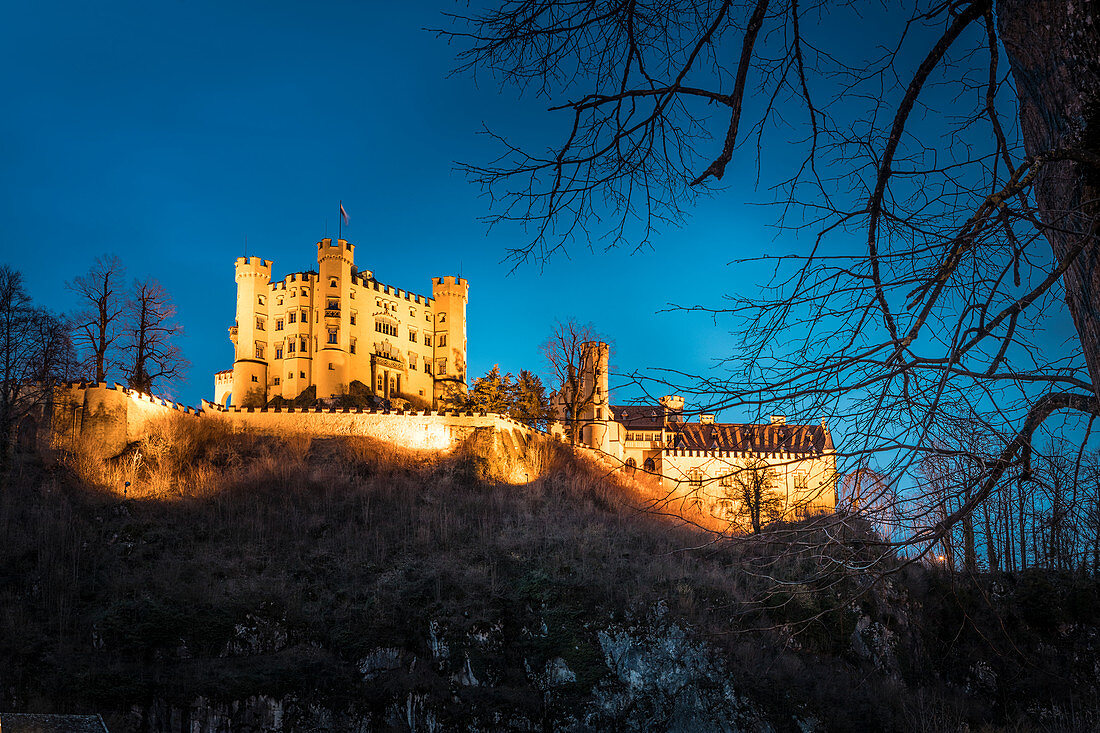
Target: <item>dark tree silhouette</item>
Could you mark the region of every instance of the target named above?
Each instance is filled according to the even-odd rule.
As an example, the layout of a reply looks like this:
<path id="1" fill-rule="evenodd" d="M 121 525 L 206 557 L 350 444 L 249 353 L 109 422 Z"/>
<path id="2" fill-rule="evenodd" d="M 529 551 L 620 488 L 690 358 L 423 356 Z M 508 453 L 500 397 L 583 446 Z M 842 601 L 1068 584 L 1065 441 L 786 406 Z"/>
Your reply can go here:
<path id="1" fill-rule="evenodd" d="M 79 304 L 72 318 L 73 340 L 81 359 L 81 369 L 98 383 L 104 382 L 111 371 L 121 366 L 120 344 L 123 310 L 126 299 L 124 287 L 125 268 L 118 256 L 104 256 L 97 258 L 88 272 L 75 278 L 67 287 L 78 296 Z"/>
<path id="2" fill-rule="evenodd" d="M 905 542 L 930 549 L 999 489 L 1028 482 L 1035 435 L 1054 414 L 1100 415 L 1100 249 L 1097 245 L 1100 165 L 1100 27 L 1097 3 L 1066 0 L 910 0 L 902 23 L 894 7 L 856 0 L 640 1 L 501 0 L 478 14 L 457 17 L 447 33 L 463 42 L 462 69 L 495 74 L 501 81 L 561 102 L 551 109 L 564 117 L 561 138 L 546 151 L 520 148 L 498 134 L 504 152 L 493 164 L 466 166 L 498 203 L 490 220 L 523 222 L 532 236 L 509 254 L 515 263 L 547 257 L 576 240 L 593 241 L 602 226 L 610 244 L 647 245 L 656 225 L 681 220 L 698 194 L 713 191 L 736 156 L 755 157 L 759 171 L 774 169 L 768 154 L 782 149 L 778 225 L 814 235 L 804 250 L 771 261 L 776 277 L 761 294 L 732 294 L 730 304 L 690 306 L 730 320 L 744 339 L 727 376 L 709 376 L 674 388 L 719 408 L 735 406 L 845 420 L 844 448 L 857 467 L 873 455 L 893 457 L 883 470 L 895 487 L 911 482 L 923 456 L 937 452 L 934 425 L 982 413 L 997 453 L 979 457 L 963 502 L 936 520 L 915 526 Z M 1049 347 L 1049 332 L 1060 321 L 1073 322 L 1075 348 Z"/>
<path id="3" fill-rule="evenodd" d="M 180 378 L 188 365 L 174 341 L 182 332 L 182 327 L 175 322 L 175 308 L 167 292 L 153 279 L 136 281 L 125 307 L 125 320 L 129 386 L 145 393 L 152 393 L 154 386 Z"/>
<path id="4" fill-rule="evenodd" d="M 72 346 L 68 327 L 63 320 L 42 308 L 34 306 L 23 285 L 21 274 L 6 266 L 0 266 L 0 480 L 5 480 L 10 469 L 15 432 L 22 421 L 34 415 L 49 399 L 57 382 L 67 377 L 73 368 Z"/>

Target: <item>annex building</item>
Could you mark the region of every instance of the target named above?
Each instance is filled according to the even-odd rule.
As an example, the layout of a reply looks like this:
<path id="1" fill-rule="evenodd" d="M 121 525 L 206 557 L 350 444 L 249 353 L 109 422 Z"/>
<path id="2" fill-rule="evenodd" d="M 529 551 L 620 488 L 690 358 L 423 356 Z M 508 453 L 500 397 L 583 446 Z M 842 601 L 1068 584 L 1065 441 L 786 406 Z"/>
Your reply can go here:
<path id="1" fill-rule="evenodd" d="M 277 396 L 291 401 L 312 387 L 322 400 L 347 393 L 352 382 L 359 382 L 380 398 L 401 399 L 430 406 L 450 390 L 466 391 L 466 309 L 469 283 L 460 276 L 433 277 L 430 297 L 379 282 L 372 271 L 359 269 L 354 262 L 355 245 L 344 239 L 325 238 L 316 243 L 317 269 L 291 274 L 272 282 L 272 261 L 254 257 L 237 258 L 235 265 L 237 291 L 235 323 L 228 330 L 235 352 L 233 368 L 215 374 L 215 402 L 220 405 L 263 404 Z"/>
<path id="2" fill-rule="evenodd" d="M 631 472 L 641 471 L 657 477 L 670 496 L 676 494 L 717 518 L 733 518 L 737 511 L 739 484 L 748 472 L 759 472 L 762 482 L 782 499 L 785 515 L 795 518 L 834 511 L 837 501 L 837 471 L 835 447 L 827 425 L 788 425 L 782 416 L 772 416 L 768 424 L 718 423 L 711 414 L 700 414 L 695 422 L 685 419 L 684 398 L 674 395 L 663 396 L 656 405 L 613 405 L 609 403 L 608 344 L 590 341 L 582 347 L 579 388 L 586 395 L 578 419 L 581 424 L 581 442 Z M 559 420 L 568 421 L 563 400 L 555 400 Z"/>

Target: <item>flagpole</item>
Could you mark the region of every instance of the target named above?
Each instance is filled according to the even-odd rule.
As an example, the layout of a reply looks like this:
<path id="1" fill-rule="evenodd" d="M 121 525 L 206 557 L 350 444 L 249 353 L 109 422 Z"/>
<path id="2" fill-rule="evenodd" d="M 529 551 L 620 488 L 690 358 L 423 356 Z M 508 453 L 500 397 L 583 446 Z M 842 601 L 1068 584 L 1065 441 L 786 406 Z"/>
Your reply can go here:
<path id="1" fill-rule="evenodd" d="M 338 222 L 339 220 L 338 229 L 338 240 L 342 238 L 342 229 L 343 213 L 342 200 L 339 201 Z"/>

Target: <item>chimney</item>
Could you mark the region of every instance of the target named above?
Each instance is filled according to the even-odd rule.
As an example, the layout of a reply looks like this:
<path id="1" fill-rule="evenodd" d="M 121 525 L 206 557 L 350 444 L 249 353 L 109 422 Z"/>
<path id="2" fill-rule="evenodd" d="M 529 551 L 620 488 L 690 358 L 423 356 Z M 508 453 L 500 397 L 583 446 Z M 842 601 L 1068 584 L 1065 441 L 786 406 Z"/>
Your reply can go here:
<path id="1" fill-rule="evenodd" d="M 715 414 L 699 414 L 699 422 L 702 424 L 714 424 L 715 418 Z"/>
<path id="2" fill-rule="evenodd" d="M 773 425 L 786 425 L 786 419 L 784 415 L 770 415 L 770 423 Z"/>

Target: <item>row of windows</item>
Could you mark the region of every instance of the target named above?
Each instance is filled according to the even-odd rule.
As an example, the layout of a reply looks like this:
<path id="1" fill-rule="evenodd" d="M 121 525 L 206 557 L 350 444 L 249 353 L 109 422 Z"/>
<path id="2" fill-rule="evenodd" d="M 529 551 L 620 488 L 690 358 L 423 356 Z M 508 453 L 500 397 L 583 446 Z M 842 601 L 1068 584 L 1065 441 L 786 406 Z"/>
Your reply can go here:
<path id="1" fill-rule="evenodd" d="M 287 297 L 295 297 L 299 291 L 303 298 L 308 298 L 310 293 L 308 287 L 295 288 L 290 286 L 287 290 Z M 396 312 L 397 304 L 376 297 L 376 305 L 389 311 Z M 329 277 L 329 288 L 339 288 L 339 278 Z M 262 306 L 266 305 L 266 296 L 258 293 L 257 298 L 258 305 Z M 284 296 L 279 294 L 276 298 L 276 306 L 284 306 Z M 437 317 L 439 323 L 446 323 L 446 313 L 439 313 Z M 416 317 L 416 307 L 409 306 L 409 317 Z M 349 299 L 355 299 L 356 292 L 353 288 L 349 293 Z M 431 313 L 425 311 L 425 320 L 431 323 Z"/>
<path id="2" fill-rule="evenodd" d="M 707 478 L 703 471 L 699 469 L 691 469 L 688 473 L 688 482 L 690 487 L 699 488 Z M 804 490 L 808 488 L 808 474 L 802 471 L 798 471 L 793 473 L 793 486 L 795 490 Z M 765 489 L 771 491 L 777 490 L 778 480 L 775 471 L 768 469 L 765 474 Z M 722 487 L 730 487 L 734 485 L 734 474 L 723 474 L 718 477 L 718 485 Z"/>

